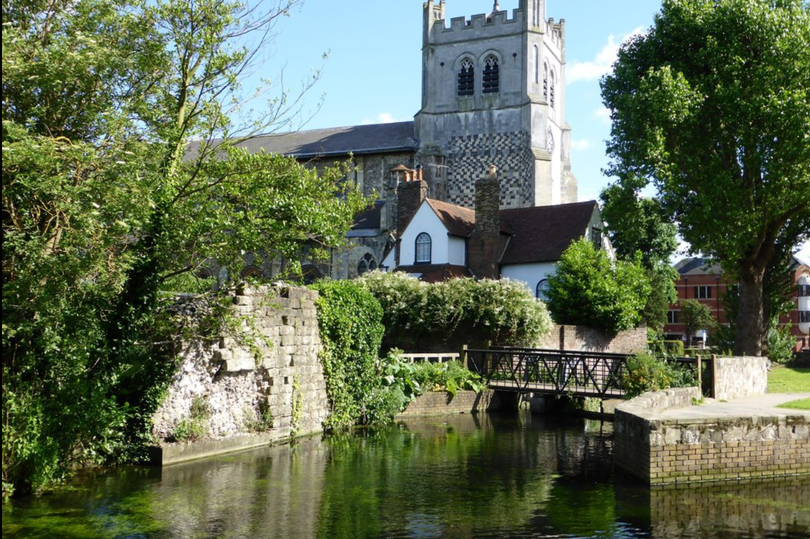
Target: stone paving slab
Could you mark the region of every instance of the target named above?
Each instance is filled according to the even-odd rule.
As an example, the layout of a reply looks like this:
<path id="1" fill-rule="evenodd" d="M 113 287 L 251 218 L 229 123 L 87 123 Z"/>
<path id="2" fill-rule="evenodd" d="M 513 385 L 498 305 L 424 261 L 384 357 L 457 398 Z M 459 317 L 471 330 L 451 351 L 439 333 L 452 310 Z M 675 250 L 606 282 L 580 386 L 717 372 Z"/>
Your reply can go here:
<path id="1" fill-rule="evenodd" d="M 810 398 L 810 391 L 801 393 L 779 394 L 767 394 L 738 400 L 726 401 L 720 401 L 712 399 L 706 399 L 701 405 L 667 410 L 656 415 L 656 419 L 697 420 L 706 419 L 731 419 L 741 417 L 810 417 L 810 411 L 782 408 L 777 408 L 778 405 L 801 399 Z"/>

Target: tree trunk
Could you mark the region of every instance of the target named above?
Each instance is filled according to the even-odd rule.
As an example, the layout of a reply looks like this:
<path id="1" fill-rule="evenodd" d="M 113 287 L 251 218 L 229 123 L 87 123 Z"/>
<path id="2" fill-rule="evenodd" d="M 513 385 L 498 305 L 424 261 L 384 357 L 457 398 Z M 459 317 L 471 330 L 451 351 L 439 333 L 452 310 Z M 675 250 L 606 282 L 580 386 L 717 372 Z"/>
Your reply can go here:
<path id="1" fill-rule="evenodd" d="M 737 317 L 734 354 L 738 356 L 761 356 L 766 342 L 767 328 L 764 312 L 763 286 L 764 280 L 764 268 L 758 268 L 754 263 L 741 269 L 739 287 L 739 307 Z"/>

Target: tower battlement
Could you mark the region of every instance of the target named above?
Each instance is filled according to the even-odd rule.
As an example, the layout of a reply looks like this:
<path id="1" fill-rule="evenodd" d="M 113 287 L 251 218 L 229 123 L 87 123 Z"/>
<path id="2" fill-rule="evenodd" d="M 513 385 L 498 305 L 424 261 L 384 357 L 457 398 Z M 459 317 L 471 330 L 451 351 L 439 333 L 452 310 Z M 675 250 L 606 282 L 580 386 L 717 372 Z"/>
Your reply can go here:
<path id="1" fill-rule="evenodd" d="M 546 34 L 558 48 L 562 48 L 564 37 L 564 19 L 557 23 L 551 18 L 544 20 L 545 0 L 520 0 L 519 7 L 512 10 L 510 18 L 508 10 L 499 10 L 489 13 L 475 14 L 468 17 L 454 17 L 448 22 L 445 16 L 445 1 L 428 0 L 424 5 L 425 20 L 424 37 L 426 43 L 437 44 L 449 44 L 482 37 L 490 38 L 502 36 L 508 36 L 528 31 Z M 527 6 L 525 2 L 530 2 L 532 6 Z"/>

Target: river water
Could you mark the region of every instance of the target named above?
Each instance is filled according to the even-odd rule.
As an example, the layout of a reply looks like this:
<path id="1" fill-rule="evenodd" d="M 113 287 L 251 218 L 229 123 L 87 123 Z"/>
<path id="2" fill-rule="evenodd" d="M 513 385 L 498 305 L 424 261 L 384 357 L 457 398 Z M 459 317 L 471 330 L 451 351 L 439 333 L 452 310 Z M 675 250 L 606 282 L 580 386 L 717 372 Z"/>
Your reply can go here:
<path id="1" fill-rule="evenodd" d="M 293 444 L 240 453 L 167 468 L 124 468 L 79 476 L 54 494 L 3 505 L 2 537 L 113 538 L 272 538 L 283 539 L 334 538 L 527 538 L 566 537 L 609 538 L 810 538 L 810 477 L 755 483 L 739 483 L 675 490 L 642 488 L 613 474 L 611 424 L 581 419 L 539 417 L 524 412 L 516 416 L 464 415 L 408 420 L 377 432 L 363 432 L 342 436 L 305 438 Z"/>

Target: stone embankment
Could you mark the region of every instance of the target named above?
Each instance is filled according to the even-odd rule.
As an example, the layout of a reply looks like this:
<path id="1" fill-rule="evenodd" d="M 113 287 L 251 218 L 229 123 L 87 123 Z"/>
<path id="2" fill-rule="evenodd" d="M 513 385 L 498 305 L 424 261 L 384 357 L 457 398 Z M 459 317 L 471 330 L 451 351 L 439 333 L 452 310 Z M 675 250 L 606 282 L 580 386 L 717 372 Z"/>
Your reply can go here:
<path id="1" fill-rule="evenodd" d="M 680 388 L 646 394 L 618 406 L 615 413 L 614 428 L 615 435 L 614 452 L 617 467 L 650 485 L 659 485 L 788 476 L 810 474 L 810 413 L 797 410 L 777 408 L 778 404 L 810 395 L 760 395 L 729 402 L 710 400 L 702 402 L 698 388 Z"/>
<path id="2" fill-rule="evenodd" d="M 318 329 L 316 307 L 317 291 L 279 285 L 248 289 L 233 296 L 234 311 L 257 337 L 250 346 L 227 336 L 212 342 L 194 342 L 187 345 L 181 354 L 179 366 L 162 405 L 153 417 L 153 436 L 161 442 L 153 453 L 157 463 L 166 464 L 287 440 L 292 436 L 318 432 L 328 413 L 326 386 L 319 354 L 322 348 Z M 177 440 L 178 434 L 195 424 L 204 439 L 193 443 Z"/>

